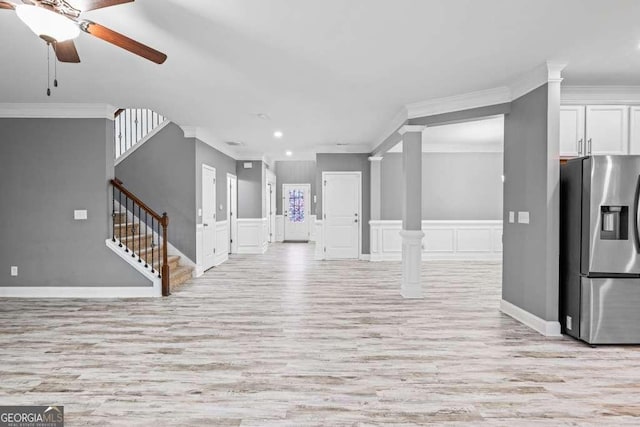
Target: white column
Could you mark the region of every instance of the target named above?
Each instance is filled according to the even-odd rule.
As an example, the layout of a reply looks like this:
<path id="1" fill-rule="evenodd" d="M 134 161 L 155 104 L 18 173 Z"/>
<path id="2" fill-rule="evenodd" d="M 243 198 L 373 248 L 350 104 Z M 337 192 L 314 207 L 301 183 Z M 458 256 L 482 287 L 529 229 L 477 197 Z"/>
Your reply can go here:
<path id="1" fill-rule="evenodd" d="M 370 205 L 371 207 L 370 220 L 381 220 L 381 162 L 384 158 L 380 156 L 375 156 L 373 157 L 369 157 L 370 165 L 371 189 L 371 201 Z"/>
<path id="2" fill-rule="evenodd" d="M 408 125 L 403 127 L 398 131 L 403 137 L 403 218 L 401 235 L 402 239 L 402 270 L 401 295 L 405 298 L 423 298 L 421 274 L 422 240 L 424 236 L 422 229 L 422 136 L 425 126 L 412 126 Z"/>

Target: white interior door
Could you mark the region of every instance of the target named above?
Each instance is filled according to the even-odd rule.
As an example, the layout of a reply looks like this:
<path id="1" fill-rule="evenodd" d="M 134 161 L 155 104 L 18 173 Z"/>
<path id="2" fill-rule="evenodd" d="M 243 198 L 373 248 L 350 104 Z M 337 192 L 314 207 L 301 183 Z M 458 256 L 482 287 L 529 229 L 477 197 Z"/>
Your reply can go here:
<path id="1" fill-rule="evenodd" d="M 284 241 L 309 241 L 310 230 L 309 226 L 310 222 L 309 218 L 310 214 L 310 184 L 283 184 L 283 206 L 284 228 Z"/>
<path id="2" fill-rule="evenodd" d="M 325 259 L 359 259 L 361 232 L 361 174 L 357 172 L 323 172 L 323 222 Z"/>
<path id="3" fill-rule="evenodd" d="M 229 253 L 237 253 L 237 236 L 236 238 L 237 230 L 237 177 L 233 175 L 227 175 L 227 210 L 228 214 L 227 216 L 229 224 Z"/>
<path id="4" fill-rule="evenodd" d="M 270 203 L 271 215 L 269 220 L 270 234 L 270 242 L 272 243 L 276 241 L 276 209 L 277 211 L 276 205 L 277 201 L 276 196 L 276 183 L 272 183 L 270 190 Z"/>
<path id="5" fill-rule="evenodd" d="M 203 232 L 203 267 L 206 271 L 215 265 L 216 225 L 216 169 L 203 164 L 202 171 L 202 210 Z"/>

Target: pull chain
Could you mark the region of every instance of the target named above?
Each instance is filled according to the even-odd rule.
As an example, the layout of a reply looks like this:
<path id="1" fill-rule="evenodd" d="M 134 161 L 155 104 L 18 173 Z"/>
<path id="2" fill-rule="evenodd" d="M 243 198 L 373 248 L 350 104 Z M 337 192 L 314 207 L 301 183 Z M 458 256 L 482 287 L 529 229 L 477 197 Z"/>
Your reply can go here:
<path id="1" fill-rule="evenodd" d="M 54 59 L 54 87 L 56 88 L 58 87 L 57 72 L 57 55 Z"/>
<path id="2" fill-rule="evenodd" d="M 47 43 L 47 96 L 51 96 L 50 81 L 50 43 Z"/>

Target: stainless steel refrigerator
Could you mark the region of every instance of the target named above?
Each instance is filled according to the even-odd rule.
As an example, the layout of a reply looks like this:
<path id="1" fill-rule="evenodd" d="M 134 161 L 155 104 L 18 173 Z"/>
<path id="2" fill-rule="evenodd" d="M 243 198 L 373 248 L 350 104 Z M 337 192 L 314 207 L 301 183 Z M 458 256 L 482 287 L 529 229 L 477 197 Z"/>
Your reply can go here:
<path id="1" fill-rule="evenodd" d="M 640 186 L 640 156 L 594 156 L 570 160 L 561 167 L 560 280 L 560 319 L 563 333 L 567 334 L 591 344 L 640 344 L 640 239 L 639 220 Z"/>

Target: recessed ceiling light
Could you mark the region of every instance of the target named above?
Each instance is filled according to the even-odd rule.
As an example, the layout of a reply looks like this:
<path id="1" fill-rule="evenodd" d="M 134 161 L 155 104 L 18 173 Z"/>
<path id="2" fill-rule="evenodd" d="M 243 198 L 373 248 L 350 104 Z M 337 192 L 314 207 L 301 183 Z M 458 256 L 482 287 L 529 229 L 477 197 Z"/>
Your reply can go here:
<path id="1" fill-rule="evenodd" d="M 286 156 L 291 157 L 293 155 L 292 151 L 286 151 Z"/>
<path id="2" fill-rule="evenodd" d="M 281 131 L 275 131 L 273 135 L 274 135 L 275 138 L 279 139 L 283 137 L 283 132 Z"/>

